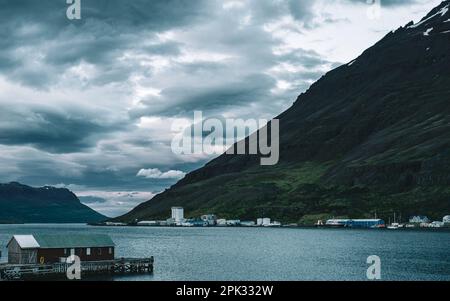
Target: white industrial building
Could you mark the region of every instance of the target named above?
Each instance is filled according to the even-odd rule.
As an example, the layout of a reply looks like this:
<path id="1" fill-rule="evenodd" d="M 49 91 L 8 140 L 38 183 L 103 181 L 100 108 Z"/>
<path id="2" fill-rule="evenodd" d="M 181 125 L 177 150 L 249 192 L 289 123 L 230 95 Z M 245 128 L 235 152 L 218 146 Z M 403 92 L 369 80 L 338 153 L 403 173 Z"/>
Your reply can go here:
<path id="1" fill-rule="evenodd" d="M 217 222 L 217 226 L 221 226 L 222 227 L 227 226 L 227 222 L 226 219 L 218 219 Z"/>
<path id="2" fill-rule="evenodd" d="M 184 209 L 181 207 L 173 207 L 171 208 L 172 212 L 172 219 L 173 219 L 175 223 L 183 223 L 184 221 Z"/>
<path id="3" fill-rule="evenodd" d="M 157 226 L 158 224 L 158 222 L 156 221 L 141 221 L 136 224 L 139 226 Z"/>
<path id="4" fill-rule="evenodd" d="M 257 221 L 257 226 L 269 226 L 271 223 L 271 219 L 269 218 L 258 218 Z"/>

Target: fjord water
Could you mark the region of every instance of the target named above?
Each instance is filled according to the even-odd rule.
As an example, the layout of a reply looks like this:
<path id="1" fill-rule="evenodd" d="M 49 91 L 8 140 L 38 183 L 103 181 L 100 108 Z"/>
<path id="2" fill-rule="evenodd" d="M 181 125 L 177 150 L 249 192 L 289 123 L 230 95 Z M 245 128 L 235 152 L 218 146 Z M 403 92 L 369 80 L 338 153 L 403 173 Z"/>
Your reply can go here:
<path id="1" fill-rule="evenodd" d="M 3 249 L 2 261 L 6 259 L 5 246 L 12 234 L 84 234 L 109 234 L 116 244 L 116 257 L 144 257 L 155 256 L 155 274 L 117 277 L 112 280 L 288 280 L 367 280 L 366 271 L 369 266 L 366 262 L 368 256 L 376 255 L 381 258 L 382 280 L 450 280 L 450 231 L 398 231 L 374 230 L 310 229 L 221 228 L 190 228 L 92 227 L 84 225 L 0 225 L 0 244 Z"/>

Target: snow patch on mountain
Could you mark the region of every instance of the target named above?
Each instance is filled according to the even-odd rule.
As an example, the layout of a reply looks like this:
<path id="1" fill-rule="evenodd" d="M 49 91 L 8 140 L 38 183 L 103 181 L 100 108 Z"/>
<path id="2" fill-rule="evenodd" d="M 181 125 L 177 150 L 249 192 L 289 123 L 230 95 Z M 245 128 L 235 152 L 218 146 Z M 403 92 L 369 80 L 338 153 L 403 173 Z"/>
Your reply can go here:
<path id="1" fill-rule="evenodd" d="M 425 36 L 429 36 L 430 32 L 433 31 L 433 27 L 428 29 L 422 34 Z"/>
<path id="2" fill-rule="evenodd" d="M 420 21 L 419 23 L 415 24 L 409 26 L 408 29 L 413 29 L 418 27 L 426 23 L 432 19 L 439 15 L 442 17 L 447 14 L 448 10 L 449 12 L 449 7 L 450 5 L 448 5 L 444 7 L 436 13 L 429 17 L 424 19 L 425 20 Z"/>

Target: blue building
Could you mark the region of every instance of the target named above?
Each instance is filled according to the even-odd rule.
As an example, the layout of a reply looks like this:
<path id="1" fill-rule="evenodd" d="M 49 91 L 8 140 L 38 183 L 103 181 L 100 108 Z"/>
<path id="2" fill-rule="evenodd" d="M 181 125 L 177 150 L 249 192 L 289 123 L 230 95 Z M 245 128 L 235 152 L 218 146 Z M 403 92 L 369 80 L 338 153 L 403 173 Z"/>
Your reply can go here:
<path id="1" fill-rule="evenodd" d="M 383 228 L 385 227 L 385 223 L 383 220 L 379 219 L 331 219 L 326 221 L 326 226 L 331 227 L 336 227 L 341 228 L 339 227 L 350 228 L 368 228 L 366 229 L 375 228 Z"/>
<path id="2" fill-rule="evenodd" d="M 357 219 L 351 221 L 351 227 L 354 228 L 383 228 L 385 227 L 385 223 L 383 220 L 379 219 Z"/>

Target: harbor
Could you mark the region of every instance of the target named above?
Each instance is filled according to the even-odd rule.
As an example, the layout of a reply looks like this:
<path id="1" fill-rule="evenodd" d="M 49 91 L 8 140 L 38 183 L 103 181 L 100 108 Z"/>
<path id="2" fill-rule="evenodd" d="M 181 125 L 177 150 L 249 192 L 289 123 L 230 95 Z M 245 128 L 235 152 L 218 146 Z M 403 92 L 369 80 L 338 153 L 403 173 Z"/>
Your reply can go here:
<path id="1" fill-rule="evenodd" d="M 305 225 L 301 225 L 294 223 L 284 224 L 269 217 L 261 217 L 254 220 L 228 219 L 221 218 L 214 214 L 206 214 L 196 218 L 185 218 L 184 207 L 171 207 L 171 217 L 165 220 L 136 220 L 130 223 L 108 221 L 103 223 L 95 224 L 95 226 L 110 226 L 115 227 L 126 226 L 149 227 L 248 227 L 281 228 L 315 227 L 336 228 L 377 229 L 386 229 L 390 230 L 407 229 L 427 229 L 450 228 L 450 215 L 444 216 L 441 221 L 432 221 L 427 216 L 419 215 L 410 217 L 407 221 L 403 221 L 400 214 L 399 219 L 394 211 L 393 215 L 393 221 L 389 218 L 388 224 L 382 219 L 376 217 L 372 218 L 338 218 L 332 217 L 325 220 L 319 219 L 315 224 Z"/>

